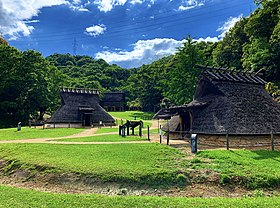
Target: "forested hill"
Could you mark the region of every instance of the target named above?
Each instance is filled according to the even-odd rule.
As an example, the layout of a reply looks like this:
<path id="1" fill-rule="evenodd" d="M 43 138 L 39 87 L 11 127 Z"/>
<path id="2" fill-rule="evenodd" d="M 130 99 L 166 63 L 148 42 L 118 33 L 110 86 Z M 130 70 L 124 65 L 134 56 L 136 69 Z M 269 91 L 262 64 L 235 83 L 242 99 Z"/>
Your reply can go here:
<path id="1" fill-rule="evenodd" d="M 268 92 L 276 98 L 280 95 L 278 88 L 280 82 L 280 0 L 264 0 L 258 1 L 259 7 L 250 17 L 243 17 L 226 35 L 222 40 L 216 43 L 196 42 L 189 37 L 185 41 L 182 47 L 178 49 L 177 54 L 166 57 L 147 65 L 131 69 L 125 69 L 115 65 L 111 65 L 102 60 L 96 60 L 88 56 L 72 56 L 68 54 L 54 54 L 44 59 L 39 52 L 30 50 L 22 52 L 8 45 L 6 41 L 1 38 L 0 43 L 0 125 L 14 125 L 19 121 L 26 121 L 31 117 L 42 118 L 46 112 L 51 113 L 56 109 L 60 102 L 58 93 L 61 86 L 95 88 L 102 92 L 109 91 L 125 91 L 127 95 L 128 105 L 139 107 L 146 111 L 155 111 L 160 108 L 162 100 L 178 105 L 191 101 L 194 93 L 196 82 L 200 72 L 196 65 L 201 64 L 234 68 L 255 72 L 263 69 L 263 78 L 270 82 L 267 86 Z"/>

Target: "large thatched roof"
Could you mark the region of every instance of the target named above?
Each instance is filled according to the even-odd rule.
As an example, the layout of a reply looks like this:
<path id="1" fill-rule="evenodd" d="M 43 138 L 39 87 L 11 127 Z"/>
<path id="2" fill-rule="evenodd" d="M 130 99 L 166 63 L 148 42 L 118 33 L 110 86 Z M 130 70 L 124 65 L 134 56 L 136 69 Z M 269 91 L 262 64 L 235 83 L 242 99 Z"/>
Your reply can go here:
<path id="1" fill-rule="evenodd" d="M 247 73 L 243 73 L 239 71 L 229 71 L 224 69 L 210 68 L 205 68 L 198 83 L 194 100 L 190 103 L 184 106 L 184 110 L 182 113 L 182 106 L 180 106 L 180 113 L 177 109 L 177 114 L 187 114 L 191 113 L 192 119 L 192 132 L 197 133 L 215 134 L 224 133 L 227 131 L 231 134 L 269 134 L 272 130 L 280 133 L 280 104 L 274 101 L 270 95 L 266 91 L 264 85 L 266 82 L 260 78 L 257 74 Z M 176 107 L 172 110 L 176 112 Z"/>
<path id="2" fill-rule="evenodd" d="M 113 123 L 114 119 L 99 105 L 99 93 L 97 90 L 87 89 L 83 89 L 63 88 L 60 93 L 61 97 L 61 101 L 62 103 L 58 110 L 55 112 L 48 122 L 63 123 L 82 123 L 83 114 L 92 114 L 92 123 L 99 123 L 100 120 L 104 123 Z"/>

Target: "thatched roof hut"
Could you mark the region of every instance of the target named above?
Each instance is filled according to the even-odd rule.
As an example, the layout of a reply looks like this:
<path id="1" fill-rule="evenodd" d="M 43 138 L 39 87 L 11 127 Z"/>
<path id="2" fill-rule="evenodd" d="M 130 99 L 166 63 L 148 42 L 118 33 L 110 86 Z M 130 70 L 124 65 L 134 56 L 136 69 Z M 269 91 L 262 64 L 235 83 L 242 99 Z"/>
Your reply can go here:
<path id="1" fill-rule="evenodd" d="M 177 119 L 169 121 L 169 126 L 176 126 L 176 131 L 186 131 L 199 134 L 225 134 L 225 132 L 236 135 L 268 134 L 272 131 L 276 132 L 280 132 L 280 104 L 274 101 L 270 95 L 265 91 L 265 81 L 260 78 L 257 74 L 251 73 L 247 73 L 220 68 L 215 68 L 203 67 L 204 71 L 202 73 L 197 85 L 195 96 L 193 101 L 186 105 L 170 108 L 170 112 L 174 115 L 178 115 Z M 167 125 L 162 129 L 167 131 Z"/>
<path id="2" fill-rule="evenodd" d="M 125 93 L 123 92 L 106 92 L 108 93 L 104 93 L 102 99 L 101 97 L 101 102 L 100 102 L 102 107 L 106 109 L 108 111 L 125 111 L 126 105 Z"/>
<path id="3" fill-rule="evenodd" d="M 67 88 L 63 88 L 60 93 L 61 97 L 61 105 L 59 108 L 52 116 L 48 121 L 48 123 L 54 123 L 58 126 L 59 125 L 63 126 L 63 124 L 70 124 L 73 126 L 83 126 L 100 125 L 100 120 L 105 125 L 113 125 L 114 121 L 113 117 L 108 114 L 99 104 L 99 93 L 97 90 L 89 89 L 81 89 Z"/>

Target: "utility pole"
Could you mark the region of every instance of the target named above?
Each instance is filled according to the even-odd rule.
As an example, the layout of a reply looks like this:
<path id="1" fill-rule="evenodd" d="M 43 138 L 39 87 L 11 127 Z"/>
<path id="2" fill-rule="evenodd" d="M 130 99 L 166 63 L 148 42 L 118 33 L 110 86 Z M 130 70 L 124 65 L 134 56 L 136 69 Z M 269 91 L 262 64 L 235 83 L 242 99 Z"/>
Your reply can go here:
<path id="1" fill-rule="evenodd" d="M 77 48 L 77 43 L 76 38 L 74 38 L 73 47 L 73 55 L 76 56 Z"/>

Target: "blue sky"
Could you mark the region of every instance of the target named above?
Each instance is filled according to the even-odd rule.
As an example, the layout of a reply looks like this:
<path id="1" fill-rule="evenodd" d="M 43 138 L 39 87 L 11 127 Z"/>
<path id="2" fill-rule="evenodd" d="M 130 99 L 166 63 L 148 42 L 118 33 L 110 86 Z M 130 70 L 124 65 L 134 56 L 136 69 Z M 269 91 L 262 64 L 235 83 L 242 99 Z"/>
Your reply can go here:
<path id="1" fill-rule="evenodd" d="M 0 33 L 9 41 L 10 45 L 14 46 L 21 50 L 32 49 L 39 51 L 45 56 L 55 53 L 67 53 L 81 55 L 89 55 L 95 58 L 102 58 L 110 63 L 114 63 L 126 68 L 137 67 L 174 53 L 177 47 L 181 46 L 183 40 L 189 33 L 194 39 L 201 40 L 216 41 L 222 39 L 226 32 L 243 16 L 247 16 L 257 8 L 252 0 L 0 0 Z"/>

